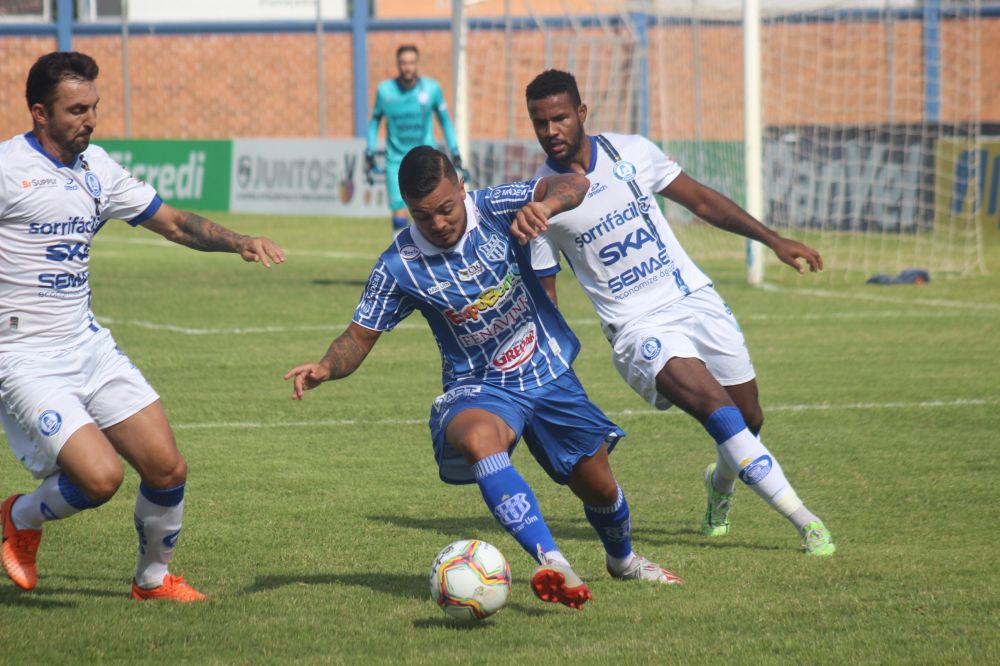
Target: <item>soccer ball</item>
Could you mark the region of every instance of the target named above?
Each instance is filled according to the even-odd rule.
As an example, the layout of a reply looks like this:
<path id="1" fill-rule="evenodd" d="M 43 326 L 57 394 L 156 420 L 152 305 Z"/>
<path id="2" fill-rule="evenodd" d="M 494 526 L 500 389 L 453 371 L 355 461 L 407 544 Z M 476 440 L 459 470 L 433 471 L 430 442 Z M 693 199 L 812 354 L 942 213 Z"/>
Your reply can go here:
<path id="1" fill-rule="evenodd" d="M 499 550 L 490 544 L 476 539 L 453 542 L 440 551 L 433 563 L 429 580 L 432 599 L 451 617 L 467 620 L 483 620 L 501 609 L 509 598 L 511 577 L 508 563 Z"/>

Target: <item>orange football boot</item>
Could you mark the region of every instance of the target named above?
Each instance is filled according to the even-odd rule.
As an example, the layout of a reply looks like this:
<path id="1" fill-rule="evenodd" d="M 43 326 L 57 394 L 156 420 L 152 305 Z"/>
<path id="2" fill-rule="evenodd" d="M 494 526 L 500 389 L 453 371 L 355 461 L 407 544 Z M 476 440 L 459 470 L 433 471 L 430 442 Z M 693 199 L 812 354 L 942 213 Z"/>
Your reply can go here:
<path id="1" fill-rule="evenodd" d="M 193 602 L 206 600 L 207 596 L 199 592 L 184 580 L 183 577 L 167 574 L 160 586 L 148 589 L 140 588 L 133 578 L 131 595 L 133 599 L 140 600 L 166 599 L 181 602 Z"/>
<path id="2" fill-rule="evenodd" d="M 11 510 L 14 503 L 21 495 L 17 494 L 9 497 L 5 500 L 0 508 L 0 523 L 2 523 L 2 564 L 9 578 L 19 587 L 25 590 L 32 590 L 37 585 L 36 553 L 42 536 L 41 530 L 17 529 L 14 524 L 11 515 Z"/>

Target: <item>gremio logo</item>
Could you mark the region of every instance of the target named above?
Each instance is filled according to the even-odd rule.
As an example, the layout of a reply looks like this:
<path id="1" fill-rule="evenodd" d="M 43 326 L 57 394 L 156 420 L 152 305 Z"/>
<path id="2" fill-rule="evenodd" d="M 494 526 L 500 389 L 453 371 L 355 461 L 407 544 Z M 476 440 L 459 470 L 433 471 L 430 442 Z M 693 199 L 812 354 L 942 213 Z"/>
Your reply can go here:
<path id="1" fill-rule="evenodd" d="M 189 150 L 184 161 L 165 161 L 149 162 L 133 158 L 133 153 L 129 150 L 122 151 L 109 151 L 109 156 L 127 169 L 136 178 L 147 183 L 155 189 L 163 199 L 202 199 L 205 173 L 206 153 L 201 150 Z"/>

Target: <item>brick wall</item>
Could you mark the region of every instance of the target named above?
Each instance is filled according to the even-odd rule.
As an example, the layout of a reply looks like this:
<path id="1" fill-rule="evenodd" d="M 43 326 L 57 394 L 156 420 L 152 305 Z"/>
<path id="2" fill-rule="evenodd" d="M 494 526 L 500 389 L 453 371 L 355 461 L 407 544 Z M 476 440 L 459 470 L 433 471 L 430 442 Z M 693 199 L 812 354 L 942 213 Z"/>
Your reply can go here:
<path id="1" fill-rule="evenodd" d="M 304 33 L 190 35 L 135 35 L 129 42 L 133 136 L 145 138 L 309 137 L 318 135 L 315 35 Z M 768 123 L 877 123 L 887 121 L 885 30 L 873 26 L 816 23 L 765 29 L 764 42 L 773 45 L 785 39 L 807 48 L 765 49 L 765 118 Z M 700 107 L 700 132 L 703 139 L 737 140 L 742 137 L 742 45 L 738 28 L 718 25 L 700 27 L 701 100 L 693 98 L 693 36 L 690 26 L 663 27 L 650 31 L 650 113 L 653 135 L 681 139 L 695 136 L 695 110 Z M 542 43 L 538 36 L 522 31 L 514 35 L 512 82 L 505 81 L 503 33 L 473 36 L 469 56 L 474 88 L 472 99 L 472 136 L 531 136 L 519 104 L 525 84 L 537 73 Z M 961 51 L 959 26 L 942 23 L 942 57 L 960 62 L 967 79 L 942 79 L 942 121 L 968 120 L 967 89 L 978 86 L 984 123 L 1000 119 L 1000 18 L 982 20 L 979 76 L 975 77 L 976 57 Z M 421 49 L 421 72 L 440 81 L 450 106 L 452 102 L 451 32 L 390 31 L 368 35 L 369 108 L 378 82 L 395 75 L 394 51 L 400 43 L 414 43 Z M 25 74 L 36 57 L 55 48 L 51 38 L 5 36 L 0 41 L 0 137 L 8 137 L 31 127 L 23 96 Z M 898 122 L 920 122 L 924 105 L 919 23 L 902 21 L 893 27 L 893 119 Z M 351 35 L 338 33 L 324 36 L 327 136 L 353 135 Z M 74 48 L 94 55 L 101 67 L 99 90 L 102 96 L 98 136 L 115 137 L 124 133 L 122 61 L 119 36 L 75 36 Z M 624 117 L 634 111 L 624 99 L 611 111 Z M 587 57 L 576 60 L 577 72 L 588 69 Z M 510 95 L 516 104 L 513 116 L 507 111 Z M 603 79 L 621 75 L 608 69 Z"/>

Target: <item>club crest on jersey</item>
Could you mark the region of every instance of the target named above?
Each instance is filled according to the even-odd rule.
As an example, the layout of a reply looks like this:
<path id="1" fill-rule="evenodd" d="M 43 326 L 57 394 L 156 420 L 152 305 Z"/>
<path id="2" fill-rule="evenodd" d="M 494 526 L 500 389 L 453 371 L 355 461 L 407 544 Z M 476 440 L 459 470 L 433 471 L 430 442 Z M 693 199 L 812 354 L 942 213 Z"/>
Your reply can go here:
<path id="1" fill-rule="evenodd" d="M 476 262 L 466 266 L 466 268 L 457 270 L 458 275 L 461 281 L 472 281 L 477 276 L 484 272 L 484 268 L 481 262 L 477 260 Z"/>
<path id="2" fill-rule="evenodd" d="M 417 95 L 418 102 L 422 105 L 426 105 L 430 102 L 430 98 L 427 92 L 423 90 L 420 90 Z"/>
<path id="3" fill-rule="evenodd" d="M 102 193 L 102 189 L 100 181 L 96 175 L 92 172 L 89 171 L 85 173 L 84 181 L 86 188 L 91 195 L 98 198 Z"/>
<path id="4" fill-rule="evenodd" d="M 505 372 L 512 370 L 522 365 L 532 357 L 537 347 L 537 335 L 534 322 L 530 322 L 516 331 L 497 352 L 492 361 L 494 367 L 498 370 Z"/>
<path id="5" fill-rule="evenodd" d="M 634 180 L 637 174 L 637 169 L 632 163 L 622 160 L 617 162 L 616 162 L 613 168 L 613 174 L 619 181 L 628 182 Z"/>
<path id="6" fill-rule="evenodd" d="M 489 261 L 496 262 L 502 261 L 507 255 L 507 243 L 496 234 L 492 234 L 484 245 L 479 248 L 482 255 L 486 257 Z"/>
<path id="7" fill-rule="evenodd" d="M 38 428 L 41 433 L 46 436 L 51 436 L 55 434 L 60 430 L 62 423 L 62 417 L 56 410 L 46 410 L 38 416 Z"/>
<path id="8" fill-rule="evenodd" d="M 399 250 L 399 254 L 405 261 L 411 261 L 419 257 L 421 253 L 417 246 L 410 244 L 402 246 Z"/>
<path id="9" fill-rule="evenodd" d="M 506 526 L 515 525 L 523 521 L 528 512 L 531 510 L 531 505 L 528 501 L 525 493 L 518 493 L 506 499 L 494 508 L 494 513 L 500 523 Z"/>
<path id="10" fill-rule="evenodd" d="M 660 353 L 662 346 L 660 341 L 654 337 L 649 337 L 644 339 L 641 345 L 642 356 L 647 360 L 654 360 Z"/>

